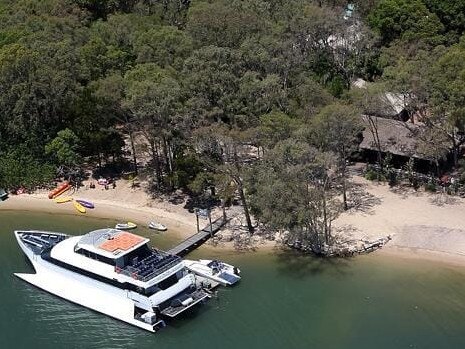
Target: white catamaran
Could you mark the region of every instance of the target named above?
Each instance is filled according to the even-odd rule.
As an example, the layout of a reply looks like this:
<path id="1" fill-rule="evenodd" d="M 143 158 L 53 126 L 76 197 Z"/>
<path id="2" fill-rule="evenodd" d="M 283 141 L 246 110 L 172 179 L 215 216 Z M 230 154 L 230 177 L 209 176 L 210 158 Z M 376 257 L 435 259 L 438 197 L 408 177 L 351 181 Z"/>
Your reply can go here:
<path id="1" fill-rule="evenodd" d="M 19 245 L 35 268 L 36 274 L 15 273 L 16 276 L 36 286 L 60 297 L 147 330 L 154 332 L 165 325 L 164 319 L 174 317 L 209 297 L 207 293 L 196 285 L 195 276 L 187 270 L 181 258 L 149 247 L 147 239 L 131 233 L 115 229 L 100 229 L 81 236 L 71 236 L 63 234 L 39 231 L 14 231 Z"/>

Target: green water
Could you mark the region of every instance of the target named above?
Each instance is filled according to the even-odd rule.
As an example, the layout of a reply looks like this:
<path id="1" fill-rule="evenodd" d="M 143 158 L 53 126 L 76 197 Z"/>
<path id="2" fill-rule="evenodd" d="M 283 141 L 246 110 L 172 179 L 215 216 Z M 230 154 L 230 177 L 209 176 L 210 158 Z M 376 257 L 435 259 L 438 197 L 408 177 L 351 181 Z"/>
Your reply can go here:
<path id="1" fill-rule="evenodd" d="M 0 348 L 281 348 L 465 348 L 465 271 L 422 261 L 398 261 L 377 256 L 370 256 L 347 260 L 324 261 L 287 253 L 272 256 L 267 254 L 240 254 L 212 252 L 204 249 L 195 252 L 194 257 L 214 255 L 239 266 L 243 273 L 243 279 L 237 287 L 220 289 L 217 298 L 156 334 L 152 334 L 63 300 L 39 290 L 14 277 L 12 272 L 26 272 L 31 270 L 13 238 L 12 230 L 26 228 L 45 229 L 77 234 L 96 228 L 113 225 L 113 221 L 22 212 L 0 212 Z M 165 248 L 175 243 L 168 235 L 156 235 L 144 229 L 137 232 L 151 237 L 153 244 Z"/>

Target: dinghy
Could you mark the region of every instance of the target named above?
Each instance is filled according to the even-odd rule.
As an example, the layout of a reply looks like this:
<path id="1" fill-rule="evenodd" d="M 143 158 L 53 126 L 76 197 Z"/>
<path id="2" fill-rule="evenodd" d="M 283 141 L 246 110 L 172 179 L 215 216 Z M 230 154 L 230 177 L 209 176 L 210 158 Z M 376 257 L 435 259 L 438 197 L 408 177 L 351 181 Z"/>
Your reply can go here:
<path id="1" fill-rule="evenodd" d="M 241 277 L 239 276 L 240 272 L 238 268 L 224 262 L 216 260 L 205 260 L 201 259 L 197 261 L 189 260 L 184 260 L 184 261 L 187 268 L 194 273 L 209 279 L 220 283 L 225 286 L 230 286 L 240 281 Z"/>
<path id="2" fill-rule="evenodd" d="M 73 198 L 68 196 L 64 196 L 66 197 L 59 197 L 54 199 L 55 202 L 60 204 L 61 203 L 65 203 L 73 200 Z"/>
<path id="3" fill-rule="evenodd" d="M 164 225 L 160 223 L 153 221 L 151 221 L 148 226 L 151 230 L 152 229 L 160 231 L 166 231 L 167 229 L 168 228 Z"/>
<path id="4" fill-rule="evenodd" d="M 79 199 L 75 201 L 79 203 L 83 206 L 83 207 L 91 209 L 95 208 L 94 204 L 88 201 L 83 200 Z"/>
<path id="5" fill-rule="evenodd" d="M 80 202 L 74 201 L 73 200 L 73 204 L 76 210 L 81 213 L 86 213 L 86 208 L 79 203 Z"/>
<path id="6" fill-rule="evenodd" d="M 115 229 L 124 230 L 128 230 L 137 228 L 137 225 L 135 223 L 131 222 L 128 222 L 124 223 L 119 223 L 115 225 Z"/>

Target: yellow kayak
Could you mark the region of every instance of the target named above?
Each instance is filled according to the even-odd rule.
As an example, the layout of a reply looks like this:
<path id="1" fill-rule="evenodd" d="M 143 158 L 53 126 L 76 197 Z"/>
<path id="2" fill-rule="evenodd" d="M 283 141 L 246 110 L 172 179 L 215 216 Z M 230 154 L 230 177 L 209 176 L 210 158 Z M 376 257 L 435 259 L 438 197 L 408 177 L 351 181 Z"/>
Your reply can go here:
<path id="1" fill-rule="evenodd" d="M 85 207 L 83 206 L 79 203 L 75 201 L 73 201 L 74 206 L 78 212 L 83 213 L 87 212 L 86 211 Z"/>
<path id="2" fill-rule="evenodd" d="M 64 196 L 66 197 L 59 197 L 54 199 L 55 202 L 58 203 L 65 203 L 70 201 L 74 199 L 73 198 L 68 196 Z"/>

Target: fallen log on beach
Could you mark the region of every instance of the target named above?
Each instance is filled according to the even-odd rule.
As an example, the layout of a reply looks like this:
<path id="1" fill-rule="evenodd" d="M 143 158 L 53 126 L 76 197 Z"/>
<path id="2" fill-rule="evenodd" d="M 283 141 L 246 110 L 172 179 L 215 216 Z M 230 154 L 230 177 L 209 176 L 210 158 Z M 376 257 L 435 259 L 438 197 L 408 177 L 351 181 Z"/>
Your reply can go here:
<path id="1" fill-rule="evenodd" d="M 391 235 L 371 241 L 365 240 L 353 240 L 330 244 L 332 245 L 324 244 L 321 246 L 313 246 L 309 244 L 306 244 L 298 240 L 291 242 L 287 242 L 287 245 L 292 248 L 298 250 L 308 253 L 312 253 L 324 257 L 345 257 L 357 255 L 370 253 L 382 248 L 391 240 Z"/>

